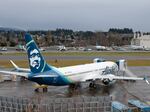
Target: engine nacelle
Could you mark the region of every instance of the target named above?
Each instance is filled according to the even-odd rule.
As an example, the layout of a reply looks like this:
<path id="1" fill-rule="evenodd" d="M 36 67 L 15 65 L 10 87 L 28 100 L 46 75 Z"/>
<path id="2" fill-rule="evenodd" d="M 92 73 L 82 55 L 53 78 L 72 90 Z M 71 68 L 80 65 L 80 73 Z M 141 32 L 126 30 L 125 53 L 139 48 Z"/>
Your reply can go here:
<path id="1" fill-rule="evenodd" d="M 94 60 L 93 58 L 93 63 L 105 62 L 105 59 L 101 58 L 95 58 Z"/>
<path id="2" fill-rule="evenodd" d="M 115 83 L 117 81 L 115 80 L 111 79 L 113 80 L 109 79 L 103 79 L 102 82 L 104 85 L 110 85 Z"/>
<path id="3" fill-rule="evenodd" d="M 119 71 L 125 71 L 127 67 L 127 63 L 126 60 L 118 60 L 116 63 L 118 66 Z"/>
<path id="4" fill-rule="evenodd" d="M 110 80 L 108 79 L 104 79 L 103 81 L 102 79 L 102 83 L 105 85 L 109 85 L 110 84 Z"/>

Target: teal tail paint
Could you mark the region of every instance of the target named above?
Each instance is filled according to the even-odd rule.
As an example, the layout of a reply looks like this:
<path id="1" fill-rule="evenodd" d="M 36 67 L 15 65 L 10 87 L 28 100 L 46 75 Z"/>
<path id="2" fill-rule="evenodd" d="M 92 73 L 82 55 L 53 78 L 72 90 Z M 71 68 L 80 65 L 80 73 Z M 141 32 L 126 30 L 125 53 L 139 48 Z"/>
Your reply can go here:
<path id="1" fill-rule="evenodd" d="M 39 73 L 51 70 L 51 67 L 49 66 L 48 65 L 42 56 L 35 42 L 31 36 L 31 35 L 27 33 L 28 34 L 25 34 L 26 47 L 28 56 L 29 64 L 30 68 L 32 73 Z"/>

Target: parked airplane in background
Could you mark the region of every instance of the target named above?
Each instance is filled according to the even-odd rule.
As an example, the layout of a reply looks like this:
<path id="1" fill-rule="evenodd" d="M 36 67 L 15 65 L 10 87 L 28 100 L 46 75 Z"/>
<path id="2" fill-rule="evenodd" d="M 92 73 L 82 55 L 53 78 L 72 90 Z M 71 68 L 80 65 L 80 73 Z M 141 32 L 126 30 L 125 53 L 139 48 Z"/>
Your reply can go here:
<path id="1" fill-rule="evenodd" d="M 26 69 L 20 68 L 11 61 L 12 63 L 18 71 L 3 71 L 5 70 L 0 71 L 0 73 L 9 74 L 13 74 L 24 77 L 31 81 L 33 81 L 39 84 L 39 86 L 34 90 L 38 91 L 39 88 L 43 87 L 43 91 L 47 91 L 47 86 L 49 85 L 56 86 L 71 85 L 69 86 L 75 88 L 77 83 L 83 82 L 90 81 L 89 87 L 93 88 L 94 86 L 95 88 L 95 82 L 96 80 L 100 80 L 104 83 L 102 84 L 108 85 L 115 81 L 116 80 L 144 80 L 148 83 L 149 83 L 146 78 L 130 77 L 118 76 L 114 75 L 117 74 L 118 70 L 124 70 L 125 68 L 125 61 L 123 60 L 117 61 L 119 62 L 106 61 L 98 62 L 87 64 L 73 66 L 57 68 L 51 65 L 48 65 L 41 54 L 35 42 L 30 35 L 31 34 L 26 34 L 25 36 L 26 46 L 28 57 L 30 69 Z"/>

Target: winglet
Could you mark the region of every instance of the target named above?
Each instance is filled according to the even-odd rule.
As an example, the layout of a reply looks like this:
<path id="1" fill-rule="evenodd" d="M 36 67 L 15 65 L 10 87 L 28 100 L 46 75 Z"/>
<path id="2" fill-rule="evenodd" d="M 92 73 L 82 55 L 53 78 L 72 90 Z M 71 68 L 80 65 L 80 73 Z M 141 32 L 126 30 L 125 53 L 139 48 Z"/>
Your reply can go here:
<path id="1" fill-rule="evenodd" d="M 149 84 L 150 84 L 148 80 L 147 81 L 147 76 L 145 76 L 144 79 L 148 85 Z"/>
<path id="2" fill-rule="evenodd" d="M 16 69 L 18 70 L 19 68 L 11 59 L 10 61 L 11 63 L 15 68 Z"/>

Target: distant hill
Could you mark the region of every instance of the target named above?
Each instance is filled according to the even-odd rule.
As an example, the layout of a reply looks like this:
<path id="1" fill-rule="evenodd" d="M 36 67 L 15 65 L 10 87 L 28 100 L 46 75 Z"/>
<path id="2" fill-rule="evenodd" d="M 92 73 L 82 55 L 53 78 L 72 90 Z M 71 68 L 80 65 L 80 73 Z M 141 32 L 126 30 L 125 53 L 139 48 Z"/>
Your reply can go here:
<path id="1" fill-rule="evenodd" d="M 0 31 L 24 31 L 22 29 L 14 28 L 12 28 L 0 27 Z"/>

